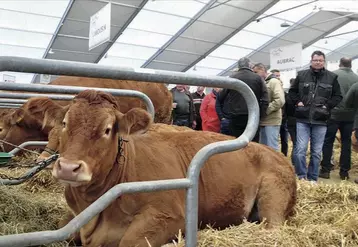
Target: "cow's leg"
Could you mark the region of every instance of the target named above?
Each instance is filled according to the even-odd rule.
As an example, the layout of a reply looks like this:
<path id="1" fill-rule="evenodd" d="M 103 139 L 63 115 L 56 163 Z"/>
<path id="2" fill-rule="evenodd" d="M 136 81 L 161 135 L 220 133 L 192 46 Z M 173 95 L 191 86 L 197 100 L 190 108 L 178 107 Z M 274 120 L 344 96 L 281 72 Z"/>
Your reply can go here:
<path id="1" fill-rule="evenodd" d="M 184 229 L 185 221 L 184 216 L 178 216 L 177 213 L 170 213 L 167 208 L 166 211 L 160 211 L 160 208 L 156 209 L 152 207 L 148 209 L 137 215 L 136 215 L 120 242 L 119 247 L 149 247 L 148 242 L 153 247 L 159 247 L 165 244 L 170 240 L 174 238 L 179 233 L 179 229 Z"/>
<path id="2" fill-rule="evenodd" d="M 263 178 L 257 197 L 258 203 L 258 210 L 260 219 L 262 222 L 265 218 L 267 223 L 267 228 L 271 228 L 284 223 L 287 213 L 287 209 L 291 201 L 292 196 L 287 186 L 290 184 L 285 184 L 286 180 L 279 181 L 279 179 L 273 176 Z"/>

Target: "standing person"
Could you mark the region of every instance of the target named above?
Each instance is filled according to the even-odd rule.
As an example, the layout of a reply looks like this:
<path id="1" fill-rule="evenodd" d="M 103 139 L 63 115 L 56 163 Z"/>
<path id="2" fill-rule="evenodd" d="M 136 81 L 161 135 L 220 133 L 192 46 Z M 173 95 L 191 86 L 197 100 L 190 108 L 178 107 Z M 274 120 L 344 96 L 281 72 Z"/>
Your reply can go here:
<path id="1" fill-rule="evenodd" d="M 358 141 L 357 143 L 358 137 L 358 90 L 358 83 L 354 83 L 348 91 L 345 98 L 345 107 L 350 108 L 354 108 L 355 112 L 354 123 L 352 138 L 352 142 L 353 148 L 355 152 L 358 152 Z M 358 178 L 355 178 L 354 182 L 358 184 Z"/>
<path id="2" fill-rule="evenodd" d="M 260 143 L 264 144 L 273 148 L 277 151 L 279 151 L 279 136 L 280 128 L 282 120 L 282 108 L 285 103 L 285 98 L 282 83 L 279 79 L 276 78 L 274 74 L 268 73 L 267 72 L 266 66 L 261 63 L 257 63 L 253 68 L 253 71 L 260 75 L 264 80 L 266 84 L 268 91 L 268 95 L 269 103 L 268 107 L 266 111 L 266 116 L 261 119 L 260 124 Z"/>
<path id="3" fill-rule="evenodd" d="M 285 109 L 287 117 L 287 130 L 291 138 L 292 143 L 291 160 L 292 164 L 294 164 L 294 160 L 293 155 L 294 157 L 294 151 L 296 140 L 296 119 L 294 115 L 295 115 L 295 106 L 290 97 L 289 93 L 286 94 L 285 103 Z M 295 78 L 291 78 L 290 81 L 290 86 L 292 86 L 295 80 Z"/>
<path id="4" fill-rule="evenodd" d="M 311 56 L 311 65 L 309 69 L 303 70 L 298 72 L 295 81 L 289 90 L 289 95 L 296 107 L 295 109 L 297 136 L 294 152 L 294 163 L 297 176 L 301 179 L 307 179 L 314 182 L 318 181 L 319 166 L 324 139 L 327 128 L 327 120 L 329 119 L 331 111 L 342 99 L 341 91 L 337 79 L 337 75 L 325 69 L 325 54 L 320 51 L 314 51 Z M 310 161 L 307 172 L 306 157 L 309 140 L 311 145 Z"/>
<path id="5" fill-rule="evenodd" d="M 345 97 L 348 91 L 354 83 L 358 82 L 358 77 L 352 70 L 352 59 L 344 57 L 340 59 L 339 69 L 333 72 L 338 75 L 338 81 L 340 86 L 343 99 L 331 112 L 331 117 L 328 123 L 323 148 L 323 159 L 321 163 L 321 169 L 319 177 L 329 179 L 330 177 L 330 172 L 332 168 L 331 159 L 333 156 L 333 146 L 338 129 L 341 135 L 341 144 L 340 159 L 339 163 L 340 167 L 340 177 L 342 180 L 349 179 L 349 171 L 351 168 L 351 139 L 355 112 L 354 108 L 349 108 L 345 107 Z"/>
<path id="6" fill-rule="evenodd" d="M 287 106 L 288 91 L 287 93 L 284 89 L 285 101 L 285 103 L 282 108 L 281 110 L 282 112 L 282 120 L 279 134 L 281 142 L 281 151 L 287 158 L 288 152 L 288 135 L 289 135 L 287 123 L 288 122 L 287 109 L 286 104 Z M 283 83 L 280 77 L 280 70 L 276 69 L 272 69 L 270 72 L 278 79 L 281 81 L 281 84 L 283 87 Z"/>
<path id="7" fill-rule="evenodd" d="M 172 93 L 173 97 L 173 113 L 172 115 L 173 119 L 173 125 L 184 126 L 195 129 L 196 124 L 196 115 L 192 97 L 189 91 L 187 90 L 186 89 L 185 85 L 178 84 L 173 88 L 169 91 Z"/>
<path id="8" fill-rule="evenodd" d="M 206 95 L 204 92 L 205 88 L 206 87 L 200 86 L 198 86 L 196 92 L 195 92 L 191 94 L 192 96 L 195 109 L 196 113 L 196 125 L 195 130 L 202 130 L 202 119 L 200 115 L 200 107 L 202 103 L 203 99 Z"/>
<path id="9" fill-rule="evenodd" d="M 217 97 L 216 104 L 216 110 L 221 122 L 221 133 L 238 137 L 245 131 L 248 119 L 248 110 L 246 102 L 243 96 L 238 91 L 224 88 Z M 238 60 L 238 71 L 229 77 L 238 79 L 247 84 L 253 91 L 260 107 L 260 118 L 265 114 L 267 108 L 268 102 L 267 89 L 265 84 L 259 76 L 250 69 L 250 60 L 245 57 Z M 259 142 L 259 128 L 253 140 L 255 142 Z"/>
<path id="10" fill-rule="evenodd" d="M 220 121 L 216 111 L 216 98 L 221 89 L 219 88 L 213 88 L 211 93 L 205 96 L 202 102 L 200 109 L 200 113 L 202 121 L 202 130 L 205 131 L 210 131 L 219 133 L 220 131 Z"/>

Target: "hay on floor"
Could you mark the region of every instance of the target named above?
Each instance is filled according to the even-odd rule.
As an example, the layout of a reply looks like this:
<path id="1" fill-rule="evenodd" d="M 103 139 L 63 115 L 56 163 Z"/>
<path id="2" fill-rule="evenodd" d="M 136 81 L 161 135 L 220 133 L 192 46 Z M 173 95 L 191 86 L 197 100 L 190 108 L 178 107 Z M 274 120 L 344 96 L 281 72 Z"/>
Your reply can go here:
<path id="1" fill-rule="evenodd" d="M 301 182 L 300 180 L 298 190 L 298 203 L 296 207 L 296 215 L 287 222 L 282 227 L 272 230 L 265 229 L 264 224 L 256 224 L 246 222 L 238 226 L 233 226 L 220 231 L 209 228 L 198 233 L 198 247 L 222 247 L 251 246 L 314 247 L 325 247 L 342 246 L 349 247 L 358 246 L 358 186 L 344 181 L 340 184 L 323 184 L 313 185 L 308 182 Z M 179 241 L 179 243 L 171 245 L 183 247 L 185 241 Z"/>
<path id="2" fill-rule="evenodd" d="M 5 235 L 29 232 L 52 230 L 56 230 L 58 223 L 68 210 L 65 200 L 61 194 L 45 192 L 37 193 L 31 193 L 23 189 L 23 187 L 18 186 L 0 186 L 0 235 Z M 55 247 L 66 246 L 66 243 L 62 242 L 63 243 L 56 243 L 46 246 L 51 246 Z"/>

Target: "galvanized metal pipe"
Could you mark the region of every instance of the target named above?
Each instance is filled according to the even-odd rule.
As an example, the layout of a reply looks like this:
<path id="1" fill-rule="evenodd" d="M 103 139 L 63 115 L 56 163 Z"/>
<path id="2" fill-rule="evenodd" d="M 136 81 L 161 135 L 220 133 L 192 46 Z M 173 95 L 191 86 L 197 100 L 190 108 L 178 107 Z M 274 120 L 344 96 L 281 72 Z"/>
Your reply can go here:
<path id="1" fill-rule="evenodd" d="M 71 100 L 76 96 L 74 95 L 69 95 L 51 94 L 45 94 L 27 93 L 14 93 L 0 92 L 0 98 L 4 98 L 19 99 L 28 99 L 34 97 L 47 97 L 51 99 L 58 100 Z"/>
<path id="2" fill-rule="evenodd" d="M 19 145 L 19 147 L 17 147 L 10 151 L 9 154 L 10 154 L 14 155 L 20 151 L 21 151 L 21 148 L 24 148 L 28 146 L 46 146 L 48 143 L 48 141 L 28 141 L 26 142 L 25 142 Z"/>
<path id="3" fill-rule="evenodd" d="M 22 104 L 27 102 L 27 100 L 21 99 L 9 99 L 1 98 L 0 96 L 0 103 L 9 103 Z"/>
<path id="4" fill-rule="evenodd" d="M 22 104 L 7 103 L 0 103 L 0 106 L 2 106 L 10 108 L 18 108 L 22 106 Z"/>
<path id="5" fill-rule="evenodd" d="M 149 97 L 145 94 L 141 92 L 133 90 L 107 88 L 87 87 L 70 86 L 48 85 L 33 84 L 17 83 L 8 83 L 0 82 L 0 90 L 22 91 L 37 92 L 54 93 L 77 94 L 82 91 L 89 89 L 106 92 L 111 94 L 115 96 L 132 97 L 136 97 L 142 99 L 146 105 L 147 109 L 154 119 L 155 113 L 154 106 L 152 102 Z"/>
<path id="6" fill-rule="evenodd" d="M 104 194 L 73 219 L 65 226 L 60 229 L 53 231 L 44 231 L 9 235 L 0 237 L 0 247 L 10 247 L 37 246 L 51 243 L 65 240 L 70 237 L 70 235 L 89 222 L 93 217 L 101 212 L 106 208 L 117 198 L 121 195 L 130 193 L 149 192 L 167 190 L 186 189 L 190 187 L 190 179 L 177 179 L 153 181 L 138 182 L 134 182 L 119 184 L 113 187 Z"/>
<path id="7" fill-rule="evenodd" d="M 14 107 L 4 106 L 0 105 L 0 108 L 3 109 L 8 109 L 21 108 L 19 107 Z"/>
<path id="8" fill-rule="evenodd" d="M 247 126 L 243 134 L 235 140 L 225 141 L 210 144 L 202 148 L 194 157 L 189 167 L 187 176 L 190 186 L 187 190 L 186 201 L 186 228 L 185 230 L 187 247 L 195 247 L 197 242 L 196 235 L 197 235 L 198 209 L 198 178 L 201 168 L 207 159 L 214 154 L 228 152 L 240 149 L 248 143 L 254 136 L 258 127 L 259 121 L 259 107 L 255 96 L 251 89 L 244 83 L 238 79 L 215 76 L 209 76 L 195 75 L 186 73 L 145 69 L 134 69 L 122 67 L 116 67 L 86 63 L 74 62 L 13 57 L 0 57 L 0 71 L 12 71 L 60 75 L 81 76 L 86 77 L 120 79 L 177 84 L 198 85 L 202 86 L 227 88 L 239 91 L 245 99 L 249 112 L 249 116 Z M 38 232 L 0 237 L 0 246 L 5 246 L 10 243 L 14 246 L 22 246 L 31 245 L 37 241 L 36 244 L 42 244 L 56 241 L 59 241 L 60 230 L 70 228 L 71 225 L 71 231 L 66 232 L 66 236 L 61 235 L 61 240 L 78 230 L 82 225 L 75 225 L 71 223 L 77 219 L 80 215 L 84 215 L 90 219 L 96 215 L 95 211 L 90 212 L 86 209 L 66 226 L 57 231 Z M 175 180 L 165 180 L 168 184 L 163 184 L 163 189 L 176 189 L 177 184 Z M 146 192 L 153 191 L 156 189 L 149 186 L 165 181 L 161 180 L 142 183 L 149 183 Z M 103 206 L 102 197 L 87 208 L 89 208 L 94 205 Z M 136 184 L 130 184 L 132 190 L 141 191 Z M 121 185 L 129 185 L 127 182 Z M 14 245 L 15 241 L 19 245 Z M 104 208 L 97 212 L 101 212 Z"/>

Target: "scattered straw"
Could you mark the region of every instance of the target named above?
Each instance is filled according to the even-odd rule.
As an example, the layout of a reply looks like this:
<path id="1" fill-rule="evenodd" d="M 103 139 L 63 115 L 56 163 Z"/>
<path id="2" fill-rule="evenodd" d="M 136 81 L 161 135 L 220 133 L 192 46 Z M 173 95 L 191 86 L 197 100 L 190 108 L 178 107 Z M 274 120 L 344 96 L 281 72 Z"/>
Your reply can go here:
<path id="1" fill-rule="evenodd" d="M 239 226 L 232 226 L 220 231 L 209 228 L 198 233 L 198 246 L 213 247 L 256 246 L 309 247 L 358 246 L 358 186 L 344 181 L 340 184 L 323 184 L 313 185 L 307 182 L 298 181 L 298 203 L 296 207 L 297 214 L 287 222 L 283 226 L 273 230 L 268 230 L 264 228 L 264 224 L 256 224 L 245 222 Z M 184 241 L 179 241 L 179 243 L 171 246 L 184 247 Z"/>
<path id="2" fill-rule="evenodd" d="M 31 193 L 24 190 L 20 187 L 14 186 L 0 186 L 0 235 L 6 235 L 27 232 L 41 231 L 46 230 L 55 230 L 59 221 L 64 215 L 67 208 L 66 203 L 61 194 L 49 193 L 41 192 L 43 193 Z M 53 247 L 65 246 L 65 243 L 57 243 L 47 246 L 55 246 Z"/>

